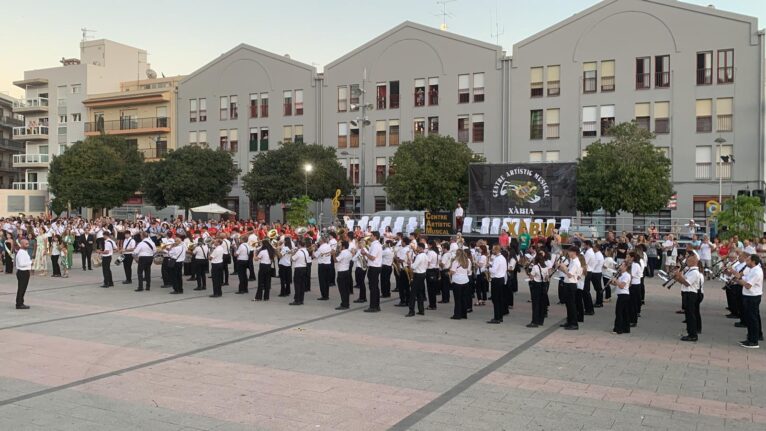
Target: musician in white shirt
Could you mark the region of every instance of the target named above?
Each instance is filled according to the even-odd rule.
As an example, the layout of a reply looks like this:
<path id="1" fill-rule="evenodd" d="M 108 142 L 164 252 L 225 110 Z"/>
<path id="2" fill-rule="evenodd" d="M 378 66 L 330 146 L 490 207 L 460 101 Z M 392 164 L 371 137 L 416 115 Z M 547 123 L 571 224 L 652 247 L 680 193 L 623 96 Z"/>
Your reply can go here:
<path id="1" fill-rule="evenodd" d="M 314 257 L 317 261 L 317 274 L 319 283 L 320 297 L 316 300 L 324 301 L 329 300 L 329 289 L 332 276 L 332 252 L 333 250 L 326 237 L 321 237 L 319 246 L 314 253 Z"/>
<path id="2" fill-rule="evenodd" d="M 211 273 L 213 288 L 213 294 L 209 296 L 215 298 L 222 296 L 222 286 L 223 282 L 225 245 L 223 245 L 223 241 L 221 238 L 214 240 L 213 245 L 214 248 L 210 254 L 209 258 L 211 265 Z"/>
<path id="3" fill-rule="evenodd" d="M 439 303 L 450 303 L 450 295 L 451 285 L 449 273 L 452 261 L 454 258 L 454 254 L 457 249 L 457 243 L 449 243 L 445 241 L 442 244 L 442 254 L 439 259 L 441 282 L 441 299 Z"/>
<path id="4" fill-rule="evenodd" d="M 439 267 L 439 261 L 436 242 L 431 240 L 425 253 L 427 257 L 428 261 L 426 276 L 428 307 L 429 310 L 437 310 L 436 299 L 438 287 L 437 283 L 439 272 L 438 265 Z"/>
<path id="5" fill-rule="evenodd" d="M 629 289 L 632 276 L 628 271 L 628 262 L 624 262 L 618 267 L 619 275 L 616 275 L 608 282 L 615 286 L 615 293 L 617 297 L 615 308 L 615 320 L 613 332 L 617 334 L 630 333 L 630 309 L 632 305 L 630 301 L 630 294 Z"/>
<path id="6" fill-rule="evenodd" d="M 465 251 L 456 247 L 454 251 L 454 258 L 451 262 L 449 272 L 454 293 L 455 304 L 452 319 L 454 320 L 467 319 L 467 311 L 470 306 L 471 300 L 471 294 L 469 288 L 469 275 L 472 273 L 471 262 Z"/>
<path id="7" fill-rule="evenodd" d="M 640 311 L 640 293 L 641 279 L 643 276 L 643 268 L 640 262 L 641 259 L 637 251 L 630 252 L 628 261 L 630 262 L 629 271 L 631 275 L 631 279 L 629 288 L 631 304 L 630 315 L 631 328 L 637 326 L 637 321 Z"/>
<path id="8" fill-rule="evenodd" d="M 249 262 L 252 256 L 250 248 L 247 242 L 241 237 L 241 241 L 237 247 L 235 253 L 235 269 L 238 275 L 239 283 L 237 294 L 245 294 L 249 292 L 247 271 L 249 266 Z"/>
<path id="9" fill-rule="evenodd" d="M 367 258 L 368 264 L 367 278 L 368 278 L 370 294 L 370 307 L 364 310 L 366 312 L 380 312 L 380 290 L 379 286 L 382 263 L 382 246 L 380 242 L 380 232 L 372 232 L 373 241 L 368 251 L 362 251 L 362 254 Z"/>
<path id="10" fill-rule="evenodd" d="M 744 320 L 747 326 L 747 339 L 739 344 L 746 348 L 756 349 L 759 348 L 759 341 L 762 337 L 762 324 L 759 311 L 760 304 L 763 291 L 763 281 L 764 275 L 760 258 L 757 254 L 751 254 L 747 260 L 748 272 L 738 282 L 742 287 L 743 312 Z"/>
<path id="11" fill-rule="evenodd" d="M 593 267 L 589 267 L 589 274 L 592 274 L 590 281 L 593 286 L 596 296 L 594 307 L 599 308 L 603 307 L 603 289 L 602 282 L 603 278 L 602 270 L 605 259 L 603 254 L 602 254 L 600 245 L 597 243 L 593 245 L 594 256 Z"/>
<path id="12" fill-rule="evenodd" d="M 505 278 L 507 274 L 508 265 L 505 257 L 501 254 L 499 245 L 494 245 L 492 249 L 492 257 L 489 272 L 491 283 L 491 292 L 494 314 L 493 318 L 486 323 L 493 324 L 498 324 L 503 322 L 503 317 L 507 309 L 503 310 L 505 293 L 503 291 L 506 287 Z"/>
<path id="13" fill-rule="evenodd" d="M 134 247 L 133 253 L 136 257 L 138 261 L 137 269 L 138 287 L 135 291 L 139 292 L 144 290 L 144 282 L 146 285 L 146 290 L 149 291 L 151 283 L 151 268 L 156 250 L 156 246 L 151 240 L 147 232 L 142 231 L 140 235 L 142 240 Z"/>
<path id="14" fill-rule="evenodd" d="M 292 239 L 286 235 L 278 249 L 278 254 L 279 258 L 278 263 L 279 271 L 278 275 L 280 279 L 280 292 L 279 297 L 284 297 L 289 296 L 291 292 L 292 274 L 292 262 L 290 253 L 292 248 Z"/>
<path id="15" fill-rule="evenodd" d="M 584 243 L 586 249 L 583 255 L 585 263 L 585 268 L 583 268 L 583 275 L 582 282 L 583 288 L 581 293 L 583 301 L 582 300 L 585 315 L 594 315 L 594 304 L 590 289 L 593 283 L 595 291 L 595 283 L 591 280 L 597 276 L 590 274 L 595 271 L 596 265 L 596 259 L 592 241 L 586 240 Z M 599 273 L 597 278 L 601 278 Z"/>
<path id="16" fill-rule="evenodd" d="M 381 278 L 380 286 L 381 290 L 381 298 L 390 298 L 391 294 L 391 279 L 393 260 L 394 256 L 393 243 L 391 240 L 385 240 L 383 246 L 382 255 Z"/>
<path id="17" fill-rule="evenodd" d="M 221 240 L 221 244 L 223 247 L 224 252 L 223 259 L 223 281 L 222 286 L 229 286 L 229 275 L 234 275 L 236 272 L 236 265 L 234 265 L 233 271 L 235 272 L 230 274 L 229 270 L 229 266 L 232 262 L 232 252 L 233 254 L 232 245 L 232 240 L 227 237 L 229 236 L 225 233 L 219 233 L 218 236 Z M 205 237 L 206 232 L 203 231 L 203 240 Z"/>
<path id="18" fill-rule="evenodd" d="M 192 266 L 197 286 L 195 287 L 194 291 L 206 290 L 206 275 L 208 268 L 210 250 L 201 237 L 197 241 L 192 250 Z"/>
<path id="19" fill-rule="evenodd" d="M 412 289 L 409 302 L 409 313 L 404 317 L 411 317 L 415 315 L 415 305 L 417 301 L 418 315 L 424 315 L 424 305 L 426 272 L 428 267 L 428 257 L 424 252 L 424 248 L 422 243 L 417 243 L 416 254 L 415 259 L 412 265 L 413 276 Z"/>
<path id="20" fill-rule="evenodd" d="M 174 246 L 170 250 L 169 255 L 171 260 L 170 264 L 172 264 L 171 271 L 172 285 L 173 289 L 170 294 L 183 294 L 183 264 L 185 259 L 187 248 L 180 239 L 181 238 L 176 237 Z"/>
<path id="21" fill-rule="evenodd" d="M 349 308 L 349 302 L 351 283 L 351 274 L 350 270 L 352 255 L 349 249 L 349 242 L 345 240 L 341 240 L 340 245 L 340 251 L 335 258 L 335 262 L 337 277 L 337 283 L 341 300 L 341 304 L 335 310 L 345 310 Z"/>
<path id="22" fill-rule="evenodd" d="M 677 282 L 681 283 L 682 301 L 686 319 L 687 335 L 682 337 L 681 341 L 697 342 L 698 338 L 698 330 L 699 326 L 698 319 L 700 317 L 698 296 L 702 290 L 704 281 L 704 277 L 699 270 L 698 265 L 699 259 L 695 253 L 690 253 L 686 260 L 686 268 L 682 275 L 681 271 L 675 271 L 674 278 Z"/>
<path id="23" fill-rule="evenodd" d="M 535 328 L 544 325 L 545 309 L 546 304 L 544 300 L 545 290 L 545 284 L 548 280 L 549 272 L 546 266 L 545 253 L 537 253 L 529 266 L 528 276 L 530 277 L 529 284 L 532 307 L 532 321 L 526 326 L 529 328 Z"/>
<path id="24" fill-rule="evenodd" d="M 21 239 L 19 242 L 19 249 L 15 257 L 15 262 L 17 281 L 16 308 L 18 310 L 31 308 L 25 304 L 25 295 L 29 282 L 32 266 L 32 260 L 27 251 L 29 244 L 28 239 Z"/>
<path id="25" fill-rule="evenodd" d="M 123 266 L 125 274 L 125 281 L 122 282 L 122 284 L 132 284 L 132 275 L 133 253 L 136 246 L 136 242 L 130 235 L 126 234 L 122 242 L 122 246 L 120 250 L 123 256 Z"/>
<path id="26" fill-rule="evenodd" d="M 308 252 L 307 248 L 310 244 L 310 239 L 304 239 L 303 242 L 299 239 L 296 245 L 298 248 L 293 250 L 291 258 L 294 274 L 294 298 L 290 305 L 303 305 L 307 283 L 307 279 L 309 275 L 307 270 Z"/>
<path id="27" fill-rule="evenodd" d="M 395 256 L 395 261 L 398 268 L 397 281 L 396 285 L 399 293 L 400 302 L 394 306 L 400 307 L 404 307 L 408 306 L 411 292 L 409 280 L 406 269 L 411 265 L 412 259 L 412 250 L 408 245 L 406 241 L 402 238 Z M 401 237 L 401 233 L 397 234 Z"/>
<path id="28" fill-rule="evenodd" d="M 112 240 L 111 235 L 108 230 L 103 230 L 103 249 L 99 251 L 102 257 L 102 265 L 103 283 L 100 287 L 104 288 L 113 287 L 113 283 L 111 269 L 111 263 L 113 254 L 117 247 L 114 241 Z"/>
<path id="29" fill-rule="evenodd" d="M 583 271 L 582 267 L 578 258 L 579 249 L 575 246 L 571 246 L 567 251 L 568 259 L 568 264 L 560 263 L 558 268 L 564 275 L 563 283 L 564 295 L 564 300 L 567 310 L 567 322 L 561 326 L 568 330 L 575 330 L 579 329 L 577 317 L 576 299 L 577 293 L 577 282 Z"/>

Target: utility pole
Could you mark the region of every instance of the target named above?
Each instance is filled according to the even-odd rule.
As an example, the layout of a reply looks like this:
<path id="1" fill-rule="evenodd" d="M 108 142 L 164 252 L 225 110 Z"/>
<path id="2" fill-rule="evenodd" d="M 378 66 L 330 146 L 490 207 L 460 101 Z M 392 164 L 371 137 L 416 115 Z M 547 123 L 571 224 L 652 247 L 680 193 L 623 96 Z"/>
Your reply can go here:
<path id="1" fill-rule="evenodd" d="M 360 87 L 356 90 L 354 95 L 361 97 L 361 104 L 356 106 L 361 109 L 361 116 L 356 118 L 356 121 L 352 121 L 352 125 L 356 125 L 360 131 L 360 145 L 361 149 L 360 162 L 360 214 L 364 214 L 366 209 L 365 205 L 366 201 L 365 190 L 366 179 L 365 174 L 365 167 L 366 163 L 365 154 L 365 127 L 371 124 L 367 116 L 367 110 L 372 110 L 374 106 L 366 104 L 366 88 L 367 71 L 366 67 L 363 71 L 363 75 Z M 352 109 L 354 108 L 352 104 Z"/>

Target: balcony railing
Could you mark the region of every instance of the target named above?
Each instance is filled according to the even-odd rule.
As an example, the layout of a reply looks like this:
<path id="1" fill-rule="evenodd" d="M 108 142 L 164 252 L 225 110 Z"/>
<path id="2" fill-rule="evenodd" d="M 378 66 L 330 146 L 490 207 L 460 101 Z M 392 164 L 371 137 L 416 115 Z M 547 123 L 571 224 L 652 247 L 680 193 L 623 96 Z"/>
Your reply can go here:
<path id="1" fill-rule="evenodd" d="M 37 164 L 47 164 L 50 160 L 50 156 L 47 154 L 18 154 L 13 156 L 13 160 L 14 166 L 19 166 Z"/>
<path id="2" fill-rule="evenodd" d="M 27 127 L 24 126 L 20 127 L 13 127 L 13 136 L 15 137 L 36 136 L 47 136 L 49 132 L 48 126 L 39 126 Z"/>
<path id="3" fill-rule="evenodd" d="M 469 131 L 467 130 L 458 130 L 458 142 L 464 143 L 468 143 L 469 139 Z"/>
<path id="4" fill-rule="evenodd" d="M 698 68 L 697 71 L 696 81 L 697 85 L 712 85 L 712 68 Z"/>
<path id="5" fill-rule="evenodd" d="M 583 92 L 586 93 L 592 93 L 596 92 L 597 88 L 597 79 L 594 75 L 594 77 L 584 77 L 583 80 Z"/>
<path id="6" fill-rule="evenodd" d="M 26 145 L 22 142 L 16 141 L 3 138 L 0 138 L 0 149 L 14 151 L 24 151 Z"/>
<path id="7" fill-rule="evenodd" d="M 251 105 L 249 106 L 250 110 L 250 118 L 257 118 L 258 116 L 258 106 L 256 105 Z"/>
<path id="8" fill-rule="evenodd" d="M 17 190 L 47 190 L 48 186 L 48 182 L 13 182 L 12 185 L 12 189 Z"/>
<path id="9" fill-rule="evenodd" d="M 543 129 L 542 124 L 532 124 L 530 127 L 530 139 L 536 140 L 544 138 L 543 137 Z"/>
<path id="10" fill-rule="evenodd" d="M 655 87 L 658 88 L 666 88 L 670 87 L 670 73 L 671 72 L 668 71 L 664 72 L 656 72 L 655 75 Z"/>
<path id="11" fill-rule="evenodd" d="M 560 81 L 548 81 L 547 84 L 548 85 L 547 94 L 549 96 L 556 96 L 560 95 Z"/>
<path id="12" fill-rule="evenodd" d="M 391 95 L 390 93 L 390 99 L 389 108 L 392 109 L 398 109 L 399 107 L 400 96 L 401 95 L 392 93 Z"/>
<path id="13" fill-rule="evenodd" d="M 719 84 L 730 83 L 734 83 L 734 69 L 731 65 L 727 67 L 718 67 L 717 74 L 717 81 Z"/>
<path id="14" fill-rule="evenodd" d="M 291 116 L 292 114 L 292 103 L 290 102 L 285 102 L 283 105 L 283 115 L 286 116 Z"/>
<path id="15" fill-rule="evenodd" d="M 557 124 L 547 124 L 546 129 L 546 138 L 549 139 L 558 139 L 560 136 L 560 124 L 556 123 Z"/>
<path id="16" fill-rule="evenodd" d="M 700 133 L 706 133 L 712 131 L 712 116 L 696 116 L 696 131 Z"/>
<path id="17" fill-rule="evenodd" d="M 704 163 L 697 162 L 696 165 L 695 178 L 699 180 L 711 179 L 711 162 L 702 162 Z"/>
<path id="18" fill-rule="evenodd" d="M 385 96 L 378 96 L 377 98 L 376 105 L 378 110 L 381 110 L 386 109 L 386 100 Z"/>
<path id="19" fill-rule="evenodd" d="M 535 83 L 531 83 L 531 94 L 530 96 L 534 98 L 537 97 L 543 97 L 544 93 L 544 86 L 543 82 L 533 82 Z"/>
<path id="20" fill-rule="evenodd" d="M 615 77 L 613 76 L 602 76 L 601 81 L 601 91 L 604 92 L 611 92 L 615 90 Z"/>
<path id="21" fill-rule="evenodd" d="M 598 128 L 598 121 L 584 121 L 582 125 L 582 131 L 583 137 L 593 137 L 597 136 Z"/>
<path id="22" fill-rule="evenodd" d="M 0 117 L 0 124 L 1 126 L 10 127 L 14 127 L 21 126 L 24 124 L 23 120 L 10 116 L 4 116 Z"/>
<path id="23" fill-rule="evenodd" d="M 128 117 L 118 120 L 113 120 L 103 121 L 103 132 L 127 131 L 145 129 L 169 128 L 169 121 L 167 117 L 159 117 L 137 118 Z M 85 133 L 99 132 L 100 122 L 85 122 Z"/>
<path id="24" fill-rule="evenodd" d="M 49 103 L 48 98 L 38 97 L 36 98 L 32 98 L 24 100 L 17 101 L 13 103 L 13 108 L 16 109 L 41 108 L 47 108 Z"/>
<path id="25" fill-rule="evenodd" d="M 722 132 L 731 132 L 733 129 L 733 115 L 729 114 L 721 114 L 717 116 L 717 131 Z"/>
<path id="26" fill-rule="evenodd" d="M 649 73 L 637 73 L 636 76 L 636 89 L 649 89 L 651 86 L 651 74 Z"/>
<path id="27" fill-rule="evenodd" d="M 669 119 L 667 118 L 655 118 L 655 129 L 654 133 L 657 134 L 666 134 L 670 132 L 669 128 L 670 124 Z"/>

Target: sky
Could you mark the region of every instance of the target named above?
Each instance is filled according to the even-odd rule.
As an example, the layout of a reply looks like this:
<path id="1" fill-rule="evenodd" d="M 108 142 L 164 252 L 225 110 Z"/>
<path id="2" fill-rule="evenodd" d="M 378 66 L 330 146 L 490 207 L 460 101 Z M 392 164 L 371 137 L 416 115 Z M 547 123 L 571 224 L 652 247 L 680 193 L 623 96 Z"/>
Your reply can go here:
<path id="1" fill-rule="evenodd" d="M 0 91 L 18 97 L 23 95 L 23 90 L 12 85 L 12 81 L 23 79 L 23 71 L 58 66 L 62 57 L 79 57 L 79 43 L 82 38 L 81 27 L 92 29 L 91 38 L 104 38 L 147 50 L 152 69 L 167 76 L 190 73 L 240 43 L 245 43 L 279 54 L 289 54 L 294 60 L 321 67 L 406 20 L 437 27 L 442 23 L 441 6 L 436 0 L 243 0 L 134 0 L 127 2 L 80 0 L 36 0 L 33 6 L 25 1 L 0 0 L 2 18 L 0 29 Z M 448 30 L 468 37 L 499 44 L 510 54 L 513 44 L 594 4 L 597 0 L 454 0 L 446 4 Z M 719 9 L 757 17 L 761 29 L 766 21 L 766 0 L 689 0 L 688 2 L 703 5 L 714 4 Z"/>

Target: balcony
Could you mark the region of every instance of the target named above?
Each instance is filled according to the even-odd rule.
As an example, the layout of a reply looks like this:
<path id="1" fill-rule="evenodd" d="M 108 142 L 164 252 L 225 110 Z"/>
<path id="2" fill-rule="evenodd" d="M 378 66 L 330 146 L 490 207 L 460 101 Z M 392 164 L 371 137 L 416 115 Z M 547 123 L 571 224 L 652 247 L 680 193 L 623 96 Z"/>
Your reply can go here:
<path id="1" fill-rule="evenodd" d="M 14 81 L 13 84 L 20 88 L 25 89 L 32 87 L 47 87 L 48 83 L 48 78 L 30 78 L 28 79 Z"/>
<path id="2" fill-rule="evenodd" d="M 703 163 L 698 162 L 696 165 L 695 178 L 698 180 L 707 180 L 711 178 L 711 162 L 701 162 Z"/>
<path id="3" fill-rule="evenodd" d="M 24 126 L 20 127 L 13 127 L 13 136 L 15 140 L 47 140 L 49 130 L 48 126 L 29 126 L 25 127 Z"/>
<path id="4" fill-rule="evenodd" d="M 651 73 L 636 73 L 636 79 L 635 86 L 637 90 L 646 89 L 651 88 Z"/>
<path id="5" fill-rule="evenodd" d="M 48 190 L 48 182 L 12 182 L 12 190 Z"/>
<path id="6" fill-rule="evenodd" d="M 18 152 L 24 151 L 25 147 L 24 143 L 17 141 L 10 140 L 8 139 L 0 138 L 0 150 L 5 150 L 9 151 Z"/>
<path id="7" fill-rule="evenodd" d="M 717 80 L 718 84 L 725 84 L 734 82 L 734 68 L 730 66 L 725 67 L 718 67 L 717 74 L 718 72 Z"/>
<path id="8" fill-rule="evenodd" d="M 655 72 L 655 88 L 670 88 L 670 71 L 665 71 L 663 72 Z"/>
<path id="9" fill-rule="evenodd" d="M 9 116 L 0 116 L 0 126 L 7 127 L 12 127 L 23 126 L 24 123 L 23 120 Z"/>
<path id="10" fill-rule="evenodd" d="M 85 122 L 85 136 L 95 136 L 100 135 L 99 124 L 103 122 L 103 132 L 107 135 L 133 135 L 163 133 L 170 133 L 170 128 L 169 119 L 166 117 L 159 117 L 137 118 L 126 117 L 119 120 L 112 120 L 100 122 Z"/>
<path id="11" fill-rule="evenodd" d="M 583 121 L 582 126 L 582 137 L 596 137 L 598 132 L 598 125 L 597 121 Z"/>
<path id="12" fill-rule="evenodd" d="M 50 161 L 50 156 L 47 154 L 18 154 L 13 156 L 13 165 L 18 168 L 47 167 Z"/>
<path id="13" fill-rule="evenodd" d="M 712 85 L 712 68 L 698 68 L 697 71 L 696 82 L 698 86 L 707 85 Z"/>
<path id="14" fill-rule="evenodd" d="M 48 98 L 38 97 L 19 101 L 13 103 L 13 113 L 25 113 L 44 112 L 48 112 Z"/>
<path id="15" fill-rule="evenodd" d="M 548 81 L 548 85 L 547 94 L 549 96 L 559 96 L 560 94 L 560 81 L 556 80 L 557 81 Z"/>
<path id="16" fill-rule="evenodd" d="M 399 104 L 399 94 L 393 92 L 390 96 L 390 101 L 389 108 L 392 109 L 398 109 L 400 105 Z"/>

